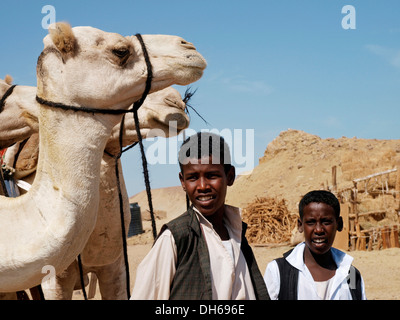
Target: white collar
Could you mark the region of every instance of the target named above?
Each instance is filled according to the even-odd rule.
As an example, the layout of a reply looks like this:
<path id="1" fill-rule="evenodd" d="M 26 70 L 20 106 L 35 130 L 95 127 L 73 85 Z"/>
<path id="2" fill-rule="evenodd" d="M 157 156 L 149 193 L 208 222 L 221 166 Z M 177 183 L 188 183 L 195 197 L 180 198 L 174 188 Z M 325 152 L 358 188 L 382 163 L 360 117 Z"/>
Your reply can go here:
<path id="1" fill-rule="evenodd" d="M 240 208 L 228 205 L 225 204 L 225 211 L 223 221 L 228 230 L 230 237 L 234 239 L 238 242 L 241 243 L 242 225 L 241 210 Z M 212 229 L 214 228 L 211 223 L 193 206 L 193 208 L 200 223 Z"/>
<path id="2" fill-rule="evenodd" d="M 336 273 L 340 273 L 346 276 L 348 273 L 353 260 L 351 256 L 342 251 L 332 247 L 331 250 L 333 259 L 338 267 Z M 302 242 L 296 246 L 293 250 L 286 258 L 286 259 L 291 265 L 300 270 L 303 271 L 305 270 L 304 256 L 305 242 Z"/>

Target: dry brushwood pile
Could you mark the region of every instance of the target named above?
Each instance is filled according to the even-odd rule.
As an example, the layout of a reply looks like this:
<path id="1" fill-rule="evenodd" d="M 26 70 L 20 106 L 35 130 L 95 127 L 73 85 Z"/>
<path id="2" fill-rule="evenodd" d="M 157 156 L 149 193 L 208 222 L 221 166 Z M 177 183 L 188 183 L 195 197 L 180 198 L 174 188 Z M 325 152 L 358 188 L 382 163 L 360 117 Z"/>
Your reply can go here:
<path id="1" fill-rule="evenodd" d="M 295 215 L 291 215 L 288 210 L 284 199 L 279 200 L 275 198 L 257 197 L 254 201 L 247 206 L 243 211 L 243 221 L 249 225 L 246 233 L 246 237 L 250 244 L 275 244 L 288 243 L 291 237 L 291 233 L 296 224 L 297 218 Z"/>

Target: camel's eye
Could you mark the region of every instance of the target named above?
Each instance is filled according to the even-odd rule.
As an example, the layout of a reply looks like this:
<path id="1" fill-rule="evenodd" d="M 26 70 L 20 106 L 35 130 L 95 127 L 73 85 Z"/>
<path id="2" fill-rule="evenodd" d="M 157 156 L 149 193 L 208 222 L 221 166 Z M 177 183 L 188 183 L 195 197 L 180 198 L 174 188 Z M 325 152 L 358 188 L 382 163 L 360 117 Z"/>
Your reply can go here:
<path id="1" fill-rule="evenodd" d="M 125 58 L 129 55 L 130 51 L 127 49 L 123 49 L 124 48 L 120 49 L 113 49 L 112 52 L 114 55 L 121 59 Z"/>

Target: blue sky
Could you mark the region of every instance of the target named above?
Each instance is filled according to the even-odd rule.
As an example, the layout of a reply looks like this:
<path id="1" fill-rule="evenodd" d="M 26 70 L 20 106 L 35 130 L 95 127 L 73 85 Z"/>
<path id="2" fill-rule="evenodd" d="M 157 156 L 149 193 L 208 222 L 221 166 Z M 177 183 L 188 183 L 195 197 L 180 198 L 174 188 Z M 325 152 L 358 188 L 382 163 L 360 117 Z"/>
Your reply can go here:
<path id="1" fill-rule="evenodd" d="M 375 0 L 344 1 L 334 0 L 262 0 L 237 1 L 233 0 L 171 1 L 152 0 L 120 1 L 38 1 L 16 0 L 3 3 L 0 13 L 0 77 L 11 74 L 15 83 L 23 85 L 36 85 L 36 61 L 43 47 L 42 39 L 48 32 L 40 26 L 46 14 L 41 12 L 44 5 L 52 5 L 56 10 L 56 21 L 69 21 L 72 26 L 87 25 L 124 35 L 141 34 L 169 34 L 178 35 L 193 43 L 209 63 L 203 77 L 191 86 L 197 91 L 191 103 L 211 125 L 206 124 L 192 112 L 191 130 L 212 129 L 221 132 L 242 132 L 244 142 L 247 130 L 254 130 L 253 165 L 257 165 L 267 146 L 280 132 L 290 128 L 300 130 L 326 138 L 352 137 L 382 139 L 399 139 L 400 97 L 400 1 L 394 0 L 379 1 Z M 141 191 L 144 187 L 139 149 L 134 148 L 123 155 L 123 169 L 129 196 Z M 179 185 L 177 164 L 156 164 L 149 167 L 152 188 L 156 188 Z M 341 12 L 344 5 L 355 6 L 356 29 L 342 29 L 342 20 L 346 15 Z M 187 87 L 175 87 L 183 94 Z M 150 149 L 153 142 L 144 145 Z M 246 155 L 244 143 L 242 155 Z"/>

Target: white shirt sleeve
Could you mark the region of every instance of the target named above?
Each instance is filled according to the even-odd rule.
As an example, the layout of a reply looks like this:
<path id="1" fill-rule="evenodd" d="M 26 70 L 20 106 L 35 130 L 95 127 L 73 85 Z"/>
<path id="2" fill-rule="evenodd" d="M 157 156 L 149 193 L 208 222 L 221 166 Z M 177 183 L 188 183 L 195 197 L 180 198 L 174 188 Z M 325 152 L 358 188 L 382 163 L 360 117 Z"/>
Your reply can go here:
<path id="1" fill-rule="evenodd" d="M 280 275 L 279 268 L 276 261 L 274 260 L 268 264 L 264 275 L 264 280 L 266 284 L 269 295 L 271 300 L 278 300 L 278 296 L 280 291 Z"/>
<path id="2" fill-rule="evenodd" d="M 170 295 L 170 286 L 175 275 L 176 270 L 177 252 L 175 241 L 170 230 L 166 229 L 160 236 L 150 251 L 139 265 L 136 272 L 136 278 L 134 288 L 131 296 L 131 300 L 168 300 Z"/>

